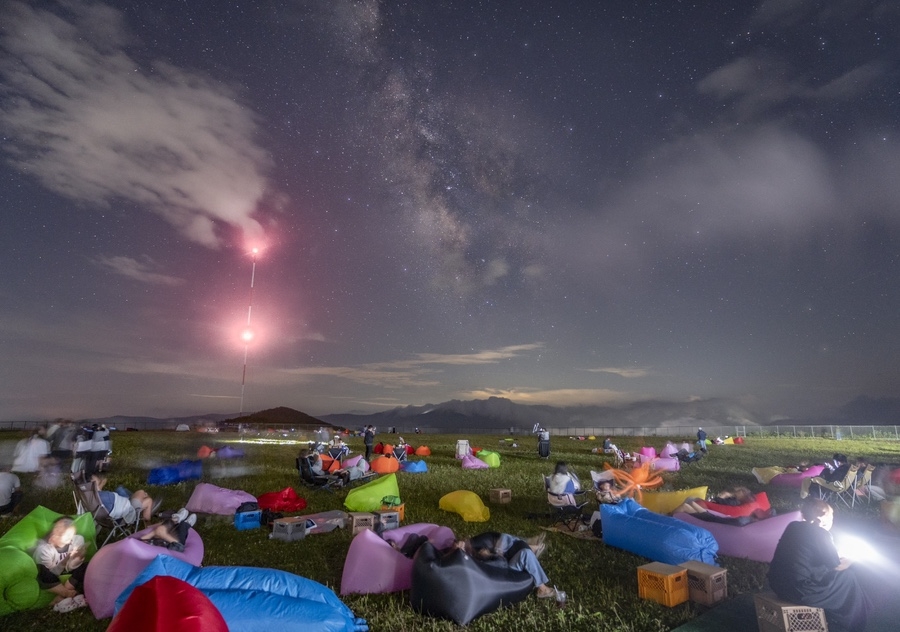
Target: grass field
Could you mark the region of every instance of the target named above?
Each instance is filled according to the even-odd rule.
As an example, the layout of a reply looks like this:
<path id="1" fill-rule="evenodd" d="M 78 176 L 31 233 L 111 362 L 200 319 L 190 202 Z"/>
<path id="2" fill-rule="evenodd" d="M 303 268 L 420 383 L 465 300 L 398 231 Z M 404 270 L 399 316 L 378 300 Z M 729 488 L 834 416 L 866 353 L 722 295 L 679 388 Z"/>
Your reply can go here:
<path id="1" fill-rule="evenodd" d="M 554 438 L 550 461 L 537 458 L 535 438 L 518 439 L 519 447 L 513 447 L 500 436 L 463 437 L 448 435 L 416 435 L 416 443 L 431 447 L 427 474 L 397 474 L 406 513 L 404 524 L 426 522 L 446 525 L 462 537 L 493 529 L 530 537 L 553 521 L 528 517 L 548 512 L 541 476 L 551 473 L 555 460 L 565 460 L 583 480 L 589 480 L 589 469 L 601 470 L 607 458 L 590 452 L 599 442 Z M 603 545 L 600 540 L 581 540 L 558 533 L 548 533 L 549 547 L 541 561 L 552 582 L 569 594 L 568 606 L 561 610 L 550 600 L 530 599 L 521 604 L 475 620 L 467 627 L 474 632 L 501 630 L 666 632 L 696 617 L 703 608 L 689 603 L 671 608 L 638 599 L 636 568 L 649 560 Z M 196 527 L 206 546 L 204 565 L 237 565 L 278 568 L 314 579 L 338 591 L 344 558 L 352 536 L 347 528 L 289 543 L 270 540 L 265 529 L 237 531 L 224 516 L 201 516 Z M 837 450 L 879 462 L 900 464 L 900 443 L 814 439 L 787 440 L 755 439 L 742 446 L 713 446 L 705 459 L 676 473 L 665 473 L 666 490 L 708 485 L 711 493 L 733 485 L 744 485 L 757 492 L 763 489 L 749 471 L 753 466 L 797 463 L 801 458 L 820 462 Z M 299 446 L 289 437 L 260 435 L 237 444 L 247 453 L 242 459 L 204 461 L 203 481 L 257 495 L 291 486 L 309 502 L 305 514 L 341 508 L 346 491 L 334 493 L 309 489 L 300 484 L 294 462 Z M 113 434 L 113 464 L 109 484 L 147 490 L 151 495 L 164 497 L 163 508 L 176 509 L 188 501 L 196 480 L 163 487 L 145 485 L 150 468 L 194 458 L 200 445 L 215 447 L 240 440 L 237 435 L 163 432 L 121 432 Z M 420 616 L 411 609 L 406 592 L 386 595 L 350 596 L 343 599 L 356 615 L 367 619 L 372 631 L 455 630 L 456 624 Z M 41 610 L 12 614 L 0 620 L 3 630 L 105 630 L 110 620 L 95 621 L 88 608 L 64 614 Z M 486 523 L 465 523 L 459 516 L 438 509 L 439 498 L 450 491 L 465 489 L 478 493 L 486 502 L 490 488 L 512 489 L 512 503 L 489 506 L 492 518 Z M 720 562 L 728 571 L 729 596 L 761 590 L 768 565 L 724 556 Z M 33 489 L 30 475 L 21 476 L 26 497 L 18 516 L 40 504 L 62 513 L 75 510 L 68 486 L 49 491 Z M 472 444 L 500 452 L 502 461 L 500 469 L 463 471 L 454 456 L 458 438 L 468 438 Z M 767 488 L 772 504 L 780 513 L 797 508 L 796 494 Z M 636 450 L 646 442 L 642 437 L 617 439 L 623 449 Z M 0 532 L 5 532 L 17 518 L 0 520 Z M 353 451 L 362 451 L 361 438 L 349 439 Z M 15 441 L 21 436 L 5 432 L 0 441 Z M 661 449 L 664 441 L 656 437 L 646 443 Z M 856 509 L 857 513 L 868 511 L 873 522 L 879 518 L 873 509 Z"/>

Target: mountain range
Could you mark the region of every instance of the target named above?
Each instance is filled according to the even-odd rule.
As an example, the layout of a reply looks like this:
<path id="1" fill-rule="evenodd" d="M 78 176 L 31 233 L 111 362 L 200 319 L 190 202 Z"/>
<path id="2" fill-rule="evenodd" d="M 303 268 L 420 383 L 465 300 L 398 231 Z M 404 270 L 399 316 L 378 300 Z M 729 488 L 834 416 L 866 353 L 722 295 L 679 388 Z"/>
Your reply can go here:
<path id="1" fill-rule="evenodd" d="M 848 403 L 829 419 L 780 419 L 773 421 L 749 410 L 732 400 L 715 398 L 680 402 L 649 400 L 616 407 L 608 406 L 575 406 L 563 407 L 518 404 L 506 398 L 494 397 L 481 400 L 453 400 L 442 403 L 400 407 L 375 413 L 343 413 L 314 416 L 286 407 L 278 407 L 240 416 L 236 414 L 211 414 L 165 419 L 147 417 L 117 416 L 82 421 L 104 423 L 118 427 L 181 424 L 220 424 L 224 422 L 305 426 L 328 425 L 356 429 L 370 424 L 382 429 L 393 427 L 408 429 L 416 427 L 433 431 L 458 428 L 480 428 L 505 430 L 511 427 L 530 430 L 535 424 L 548 428 L 653 428 L 695 426 L 756 426 L 776 423 L 783 424 L 888 425 L 900 423 L 900 398 L 873 398 L 861 396 Z"/>

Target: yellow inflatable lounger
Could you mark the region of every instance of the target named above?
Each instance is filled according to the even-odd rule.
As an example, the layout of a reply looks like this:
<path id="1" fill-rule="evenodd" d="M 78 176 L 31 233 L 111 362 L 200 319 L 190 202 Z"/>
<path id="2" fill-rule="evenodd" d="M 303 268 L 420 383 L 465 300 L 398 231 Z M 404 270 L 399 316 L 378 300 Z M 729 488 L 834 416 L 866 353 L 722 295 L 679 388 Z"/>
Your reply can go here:
<path id="1" fill-rule="evenodd" d="M 708 486 L 702 486 L 689 489 L 677 491 L 657 492 L 648 491 L 643 493 L 641 503 L 643 507 L 660 514 L 670 514 L 679 506 L 689 498 L 695 498 L 706 499 L 708 491 Z"/>

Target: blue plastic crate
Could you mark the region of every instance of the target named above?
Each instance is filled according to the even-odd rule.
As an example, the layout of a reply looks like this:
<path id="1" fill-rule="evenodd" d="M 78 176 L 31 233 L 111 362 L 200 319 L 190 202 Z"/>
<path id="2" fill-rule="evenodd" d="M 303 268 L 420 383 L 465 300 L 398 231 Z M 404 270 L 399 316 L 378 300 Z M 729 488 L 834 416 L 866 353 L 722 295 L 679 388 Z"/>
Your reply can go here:
<path id="1" fill-rule="evenodd" d="M 246 530 L 258 528 L 261 526 L 261 510 L 255 511 L 235 513 L 234 524 L 237 530 Z"/>

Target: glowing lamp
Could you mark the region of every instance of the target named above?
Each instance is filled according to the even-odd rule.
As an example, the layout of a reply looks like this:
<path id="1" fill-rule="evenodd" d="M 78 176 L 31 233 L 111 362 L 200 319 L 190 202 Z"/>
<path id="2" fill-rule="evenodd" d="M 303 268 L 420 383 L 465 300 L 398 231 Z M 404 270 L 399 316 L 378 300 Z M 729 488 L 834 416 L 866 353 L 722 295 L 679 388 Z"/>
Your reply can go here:
<path id="1" fill-rule="evenodd" d="M 249 328 L 245 328 L 241 334 L 241 338 L 246 344 L 252 341 L 254 337 L 254 331 Z"/>

